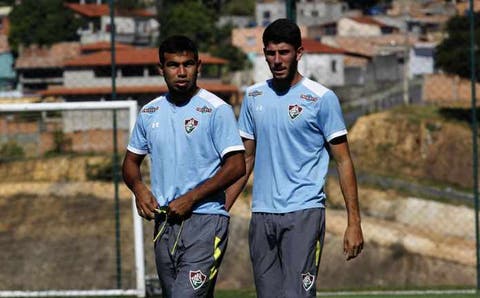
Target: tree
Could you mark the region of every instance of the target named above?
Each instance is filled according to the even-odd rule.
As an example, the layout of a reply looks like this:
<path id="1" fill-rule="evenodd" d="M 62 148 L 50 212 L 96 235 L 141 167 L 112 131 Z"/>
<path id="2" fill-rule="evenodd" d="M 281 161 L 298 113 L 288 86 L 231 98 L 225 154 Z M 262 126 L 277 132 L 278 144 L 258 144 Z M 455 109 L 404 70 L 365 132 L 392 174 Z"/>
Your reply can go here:
<path id="1" fill-rule="evenodd" d="M 75 18 L 72 11 L 65 8 L 62 0 L 23 0 L 21 3 L 14 6 L 9 16 L 11 24 L 9 36 L 9 42 L 13 50 L 17 52 L 19 44 L 27 46 L 32 44 L 45 45 L 49 46 L 54 43 L 62 41 L 70 41 L 79 40 L 76 31 L 81 25 L 80 20 Z"/>
<path id="2" fill-rule="evenodd" d="M 215 20 L 213 12 L 198 1 L 181 1 L 177 4 L 172 6 L 168 9 L 168 14 L 164 14 L 161 20 L 161 36 L 169 36 L 177 34 L 185 35 L 191 38 L 198 43 L 201 50 L 206 50 L 206 45 L 211 42 L 213 42 L 212 38 L 214 34 L 215 26 Z M 163 10 L 167 10 L 165 6 Z"/>
<path id="3" fill-rule="evenodd" d="M 446 72 L 456 74 L 465 78 L 470 78 L 471 67 L 470 66 L 470 34 L 469 29 L 470 25 L 468 16 L 453 16 L 447 23 L 446 30 L 447 36 L 437 48 L 435 60 L 436 62 L 436 66 Z M 476 63 L 475 67 L 477 80 L 480 80 L 480 54 L 478 50 L 480 45 L 480 31 L 476 29 L 475 40 L 475 57 Z M 480 14 L 476 13 L 474 17 L 475 19 L 475 28 L 479 28 L 480 24 Z"/>

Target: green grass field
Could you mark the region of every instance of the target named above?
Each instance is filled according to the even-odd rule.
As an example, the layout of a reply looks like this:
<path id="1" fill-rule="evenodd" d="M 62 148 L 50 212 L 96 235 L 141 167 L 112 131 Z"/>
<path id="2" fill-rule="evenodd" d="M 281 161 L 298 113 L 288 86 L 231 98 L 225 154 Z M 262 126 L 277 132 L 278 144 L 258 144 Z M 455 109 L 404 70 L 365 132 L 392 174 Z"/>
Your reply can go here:
<path id="1" fill-rule="evenodd" d="M 318 292 L 316 297 L 323 298 L 370 298 L 374 297 L 378 298 L 395 297 L 399 298 L 403 297 L 416 298 L 422 297 L 423 298 L 459 298 L 480 297 L 480 293 L 478 294 L 468 290 L 464 291 L 443 291 L 445 292 L 437 291 L 434 292 L 430 291 L 414 291 L 392 292 L 387 291 L 383 292 L 379 291 L 361 292 L 340 292 L 334 293 L 330 292 L 326 293 Z M 255 290 L 217 290 L 215 296 L 217 298 L 256 298 Z"/>

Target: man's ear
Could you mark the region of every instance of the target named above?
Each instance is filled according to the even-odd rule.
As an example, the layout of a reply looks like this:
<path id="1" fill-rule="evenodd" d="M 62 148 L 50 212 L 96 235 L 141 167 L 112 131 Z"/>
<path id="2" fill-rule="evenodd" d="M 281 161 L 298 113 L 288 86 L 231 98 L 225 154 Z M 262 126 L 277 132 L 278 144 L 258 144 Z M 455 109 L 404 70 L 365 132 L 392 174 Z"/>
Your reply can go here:
<path id="1" fill-rule="evenodd" d="M 301 58 L 304 52 L 304 50 L 303 46 L 301 46 L 297 49 L 296 54 L 296 59 L 298 62 Z"/>
<path id="2" fill-rule="evenodd" d="M 162 70 L 163 65 L 161 64 L 160 63 L 157 67 L 158 71 L 160 75 L 161 76 L 165 75 L 163 73 L 163 68 Z"/>
<path id="3" fill-rule="evenodd" d="M 201 73 L 202 67 L 202 63 L 200 59 L 199 59 L 197 63 L 197 74 L 200 75 Z"/>

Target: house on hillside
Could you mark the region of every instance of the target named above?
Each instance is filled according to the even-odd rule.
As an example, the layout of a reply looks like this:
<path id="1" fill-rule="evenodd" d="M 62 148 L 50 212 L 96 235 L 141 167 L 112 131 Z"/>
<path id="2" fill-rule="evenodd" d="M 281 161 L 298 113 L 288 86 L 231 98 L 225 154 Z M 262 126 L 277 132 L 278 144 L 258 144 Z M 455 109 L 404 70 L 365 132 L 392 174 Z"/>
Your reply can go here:
<path id="1" fill-rule="evenodd" d="M 79 53 L 71 58 L 62 60 L 59 76 L 49 84 L 42 76 L 34 79 L 44 81 L 43 88 L 39 88 L 37 93 L 44 97 L 59 97 L 67 101 L 96 100 L 111 100 L 112 92 L 112 80 L 111 53 L 107 43 L 98 43 L 79 46 Z M 141 106 L 158 95 L 166 92 L 167 88 L 162 77 L 158 74 L 158 48 L 141 48 L 120 44 L 116 45 L 116 99 L 132 99 L 137 100 Z M 224 66 L 229 62 L 225 60 L 202 53 L 199 56 L 202 61 L 202 73 L 198 80 L 199 86 L 204 87 L 227 101 L 234 103 L 238 100 L 238 91 L 237 87 L 223 82 L 221 78 Z M 38 65 L 29 68 L 30 74 L 41 70 Z M 25 74 L 23 65 L 22 74 Z M 25 79 L 21 81 L 25 83 Z"/>
<path id="2" fill-rule="evenodd" d="M 150 45 L 158 38 L 159 24 L 154 13 L 144 9 L 132 10 L 121 10 L 117 9 L 115 12 L 115 19 L 116 39 L 118 42 L 136 45 Z M 74 12 L 75 16 L 84 20 L 84 26 L 78 30 L 80 37 L 81 44 L 109 41 L 111 32 L 110 15 L 109 5 L 105 4 L 99 4 L 65 3 L 66 7 Z"/>
<path id="3" fill-rule="evenodd" d="M 344 84 L 343 60 L 343 52 L 341 49 L 326 45 L 318 41 L 311 39 L 303 39 L 302 41 L 305 51 L 298 67 L 300 71 L 304 76 L 312 78 L 321 82 L 326 85 L 333 86 L 340 86 Z M 253 82 L 259 82 L 271 78 L 271 73 L 265 60 L 263 52 L 263 44 L 261 36 L 264 29 L 263 27 L 255 27 L 257 28 L 239 29 L 232 30 L 232 43 L 246 53 L 253 65 L 252 74 L 252 78 Z M 305 36 L 306 27 L 301 26 L 302 35 Z"/>
<path id="4" fill-rule="evenodd" d="M 35 45 L 20 50 L 19 55 L 15 63 L 15 68 L 18 74 L 18 89 L 25 94 L 31 94 L 48 88 L 48 86 L 63 85 L 63 76 L 65 61 L 78 56 L 81 52 L 81 45 L 77 42 L 62 42 L 53 45 L 52 47 L 39 47 Z"/>
<path id="5" fill-rule="evenodd" d="M 406 49 L 415 43 L 416 39 L 411 36 L 407 38 L 402 34 L 391 34 L 389 35 L 362 37 L 350 37 L 340 36 L 323 39 L 324 43 L 344 49 L 345 55 L 350 57 L 345 59 L 345 84 L 359 84 L 389 82 L 399 81 L 403 78 Z"/>
<path id="6" fill-rule="evenodd" d="M 348 5 L 342 1 L 308 0 L 296 1 L 296 22 L 301 26 L 307 26 L 330 22 L 342 16 L 348 10 Z M 256 21 L 258 26 L 265 26 L 277 19 L 286 17 L 286 5 L 285 0 L 279 0 L 277 1 L 256 1 L 255 12 L 256 10 Z"/>
<path id="7" fill-rule="evenodd" d="M 437 43 L 433 42 L 418 42 L 413 44 L 410 48 L 409 55 L 409 77 L 411 78 L 415 76 L 426 74 L 433 74 L 435 71 L 435 54 Z"/>
<path id="8" fill-rule="evenodd" d="M 14 87 L 16 76 L 16 74 L 13 67 L 14 63 L 14 59 L 8 42 L 9 22 L 8 16 L 11 10 L 11 7 L 4 6 L 6 7 L 0 7 L 0 91 L 5 90 L 12 90 Z"/>
<path id="9" fill-rule="evenodd" d="M 346 17 L 343 17 L 338 20 L 337 27 L 337 34 L 340 36 L 379 36 L 389 34 L 397 33 L 400 31 L 397 27 L 383 23 L 371 17 L 365 16 L 350 16 Z"/>

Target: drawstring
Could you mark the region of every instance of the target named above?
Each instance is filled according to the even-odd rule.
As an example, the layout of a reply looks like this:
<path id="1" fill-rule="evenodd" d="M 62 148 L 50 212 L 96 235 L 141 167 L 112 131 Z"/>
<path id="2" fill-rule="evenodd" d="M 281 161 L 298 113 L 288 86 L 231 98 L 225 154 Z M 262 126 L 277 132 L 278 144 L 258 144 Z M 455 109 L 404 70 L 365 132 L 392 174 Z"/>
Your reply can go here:
<path id="1" fill-rule="evenodd" d="M 154 237 L 153 242 L 157 242 L 155 241 L 160 237 L 163 232 L 166 225 L 168 219 L 168 215 L 166 211 L 166 208 L 156 208 L 155 211 L 156 212 L 159 214 L 165 214 L 165 220 L 156 236 Z"/>
<path id="2" fill-rule="evenodd" d="M 166 212 L 166 208 L 156 208 L 155 211 L 159 214 L 165 214 L 165 220 L 156 236 L 154 237 L 153 242 L 157 242 L 155 241 L 163 234 L 166 224 L 168 220 L 168 213 Z M 183 229 L 184 221 L 182 221 L 180 227 L 179 231 L 176 237 L 173 248 L 172 247 L 171 254 L 173 255 L 177 246 L 179 239 Z"/>

